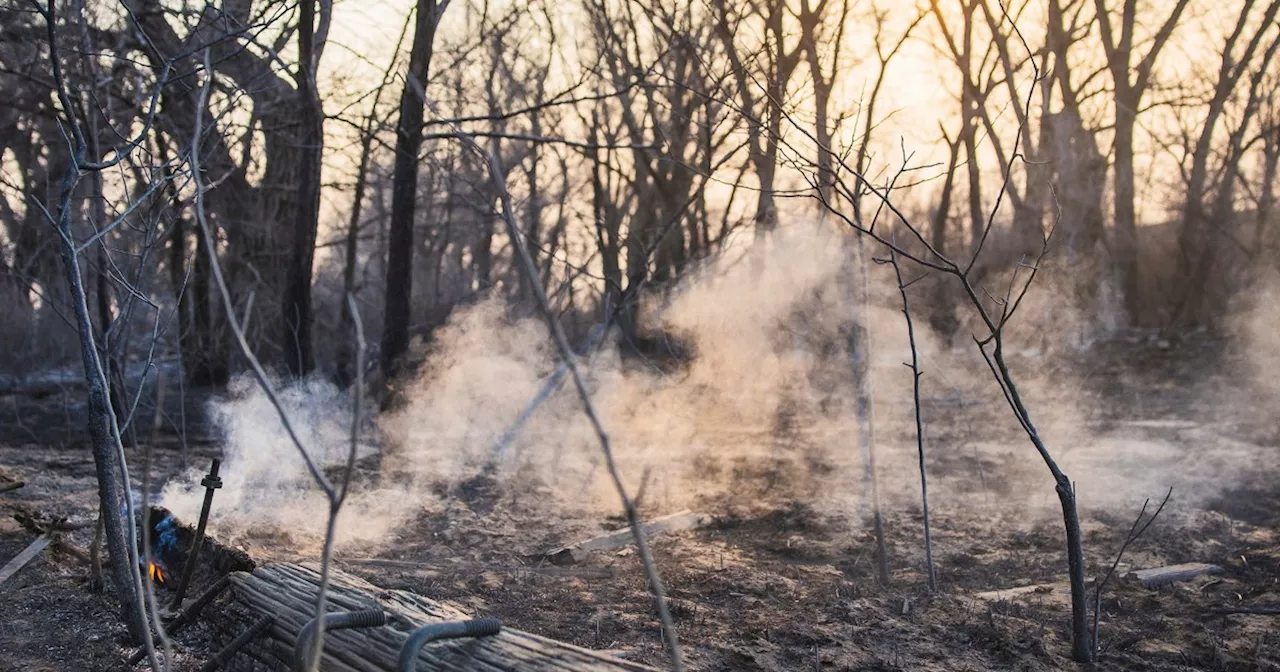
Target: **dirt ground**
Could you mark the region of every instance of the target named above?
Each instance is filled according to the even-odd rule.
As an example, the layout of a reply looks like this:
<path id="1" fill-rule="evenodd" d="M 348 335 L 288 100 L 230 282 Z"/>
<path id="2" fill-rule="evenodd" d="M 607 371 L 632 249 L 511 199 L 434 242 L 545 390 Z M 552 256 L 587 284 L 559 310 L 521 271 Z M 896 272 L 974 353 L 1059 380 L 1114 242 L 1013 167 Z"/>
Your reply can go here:
<path id="1" fill-rule="evenodd" d="M 886 529 L 893 580 L 883 587 L 875 579 L 874 538 L 864 518 L 830 502 L 825 493 L 837 470 L 811 458 L 736 465 L 743 483 L 732 495 L 699 501 L 696 509 L 713 515 L 713 523 L 695 532 L 657 538 L 652 543 L 690 670 L 1070 670 L 1067 601 L 1056 587 L 1004 601 L 980 599 L 980 592 L 1066 581 L 1061 522 L 1043 502 L 1054 499 L 1042 466 L 996 407 L 930 407 L 931 475 L 940 485 L 930 513 L 940 591 L 931 595 L 925 584 L 920 506 L 908 499 L 886 496 Z M 1119 571 L 1192 561 L 1219 564 L 1225 572 L 1152 590 L 1132 579 L 1112 578 L 1102 598 L 1099 670 L 1280 670 L 1280 616 L 1216 614 L 1215 607 L 1280 603 L 1280 422 L 1271 411 L 1274 399 L 1246 383 L 1219 343 L 1188 341 L 1160 348 L 1123 342 L 1104 346 L 1071 365 L 1071 385 L 1082 387 L 1092 400 L 1083 416 L 1099 446 L 1138 446 L 1132 456 L 1082 452 L 1077 464 L 1110 459 L 1144 474 L 1143 456 L 1160 455 L 1164 467 L 1181 474 L 1170 507 L 1128 552 Z M 620 526 L 616 518 L 547 521 L 526 497 L 500 490 L 480 497 L 459 491 L 446 510 L 417 518 L 377 555 L 341 556 L 338 565 L 377 584 L 454 602 L 478 615 L 500 617 L 507 625 L 664 668 L 662 639 L 637 558 L 631 550 L 595 554 L 571 568 L 534 565 L 539 553 Z M 0 586 L 0 670 L 120 670 L 129 652 L 110 594 L 90 593 L 83 564 L 47 551 Z M 27 506 L 53 516 L 89 517 L 93 508 L 93 471 L 85 440 L 76 432 L 39 432 L 61 415 L 75 418 L 72 395 L 1 399 L 0 471 L 27 484 L 0 496 L 0 507 Z M 1088 576 L 1104 575 L 1137 514 L 1137 506 L 1087 505 L 1083 512 Z M 197 465 L 216 451 L 193 430 L 183 451 L 173 436 L 157 435 L 154 446 L 159 479 L 179 473 L 182 454 Z M 0 520 L 0 561 L 15 556 L 35 538 L 6 513 Z M 180 669 L 196 669 L 209 650 L 198 627 L 179 640 Z M 1024 483 L 1009 474 L 1039 474 L 1045 491 L 1031 510 Z M 256 560 L 292 559 L 288 549 L 250 548 Z M 881 430 L 885 440 L 910 440 L 910 428 Z M 81 529 L 71 539 L 87 547 L 90 532 Z M 974 444 L 974 423 L 986 444 Z M 1030 357 L 1020 367 L 1045 366 Z M 1082 501 L 1089 483 L 1080 476 Z"/>

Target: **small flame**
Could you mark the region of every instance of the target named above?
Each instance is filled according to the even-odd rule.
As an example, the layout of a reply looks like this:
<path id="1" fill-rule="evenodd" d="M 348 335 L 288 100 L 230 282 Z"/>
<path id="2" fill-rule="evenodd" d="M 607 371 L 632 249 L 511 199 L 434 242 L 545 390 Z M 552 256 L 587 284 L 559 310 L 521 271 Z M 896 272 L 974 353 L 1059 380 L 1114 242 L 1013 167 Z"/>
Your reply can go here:
<path id="1" fill-rule="evenodd" d="M 161 567 L 153 561 L 148 561 L 147 568 L 148 578 L 162 586 L 166 584 L 167 576 Z"/>

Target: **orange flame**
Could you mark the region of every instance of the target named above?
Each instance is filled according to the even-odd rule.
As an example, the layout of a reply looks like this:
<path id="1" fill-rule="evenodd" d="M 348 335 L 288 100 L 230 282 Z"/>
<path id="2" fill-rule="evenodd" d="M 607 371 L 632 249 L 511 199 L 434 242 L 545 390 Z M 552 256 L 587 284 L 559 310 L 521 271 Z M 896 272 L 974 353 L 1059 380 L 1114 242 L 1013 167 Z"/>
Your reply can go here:
<path id="1" fill-rule="evenodd" d="M 151 561 L 148 561 L 147 566 L 148 577 L 153 581 L 163 586 L 166 583 L 167 577 L 164 571 L 155 563 Z"/>

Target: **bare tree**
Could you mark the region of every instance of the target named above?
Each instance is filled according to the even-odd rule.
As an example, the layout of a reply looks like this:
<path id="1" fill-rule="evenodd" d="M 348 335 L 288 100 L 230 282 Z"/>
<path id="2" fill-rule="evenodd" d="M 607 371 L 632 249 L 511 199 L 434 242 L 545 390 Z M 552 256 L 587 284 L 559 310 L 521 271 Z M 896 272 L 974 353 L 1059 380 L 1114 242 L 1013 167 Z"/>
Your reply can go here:
<path id="1" fill-rule="evenodd" d="M 88 427 L 98 480 L 101 512 L 114 583 L 120 598 L 130 636 L 153 651 L 143 594 L 138 558 L 136 526 L 127 467 L 116 418 L 110 400 L 110 388 L 102 362 L 95 329 L 89 311 L 73 223 L 74 207 L 72 202 L 77 187 L 83 176 L 116 165 L 133 146 L 115 147 L 116 158 L 108 162 L 89 156 L 89 144 L 66 85 L 58 45 L 56 3 L 51 1 L 43 7 L 35 5 L 47 25 L 46 36 L 55 92 L 72 141 L 70 160 L 62 177 L 59 200 L 53 209 L 44 208 L 44 212 L 57 230 L 66 286 L 70 294 L 80 345 L 82 363 L 88 390 Z"/>
<path id="2" fill-rule="evenodd" d="M 372 168 L 374 143 L 380 128 L 378 121 L 380 112 L 379 104 L 383 95 L 393 78 L 398 61 L 393 57 L 374 93 L 372 102 L 360 128 L 359 156 L 352 196 L 352 201 L 345 244 L 342 271 L 342 295 L 355 296 L 357 292 L 356 280 L 359 261 L 359 245 L 364 207 Z M 343 339 L 336 356 L 336 376 L 340 385 L 350 384 L 356 375 L 352 370 L 354 355 L 350 341 Z M 354 328 L 352 314 L 346 301 L 340 306 L 340 329 L 344 334 Z M 410 24 L 411 16 L 406 21 L 397 40 L 395 54 L 399 53 Z"/>
<path id="3" fill-rule="evenodd" d="M 331 10 L 331 0 L 321 1 L 321 37 L 318 45 L 316 38 L 316 0 L 300 0 L 297 37 L 298 61 L 296 74 L 298 106 L 300 117 L 298 132 L 299 148 L 299 166 L 298 206 L 295 210 L 283 310 L 285 332 L 282 336 L 285 364 L 295 376 L 307 375 L 315 366 L 311 332 L 312 324 L 311 288 L 312 272 L 319 215 L 323 145 L 323 108 L 316 86 L 315 77 Z"/>
<path id="4" fill-rule="evenodd" d="M 788 44 L 787 15 L 792 11 L 785 3 L 774 0 L 748 6 L 744 9 L 731 8 L 722 0 L 714 0 L 713 7 L 716 13 L 716 34 L 723 45 L 736 86 L 739 105 L 747 124 L 750 160 L 759 183 L 758 197 L 754 223 L 758 237 L 773 230 L 777 224 L 776 185 L 784 110 L 793 77 L 804 56 L 805 44 L 802 38 L 794 44 Z M 762 43 L 752 51 L 744 53 L 738 35 L 753 19 L 758 20 L 763 28 Z M 810 18 L 821 15 L 821 6 L 815 9 L 805 5 L 802 10 Z"/>
<path id="5" fill-rule="evenodd" d="M 931 246 L 924 229 L 912 224 L 911 218 L 893 203 L 889 188 L 877 188 L 843 159 L 833 157 L 840 169 L 836 183 L 837 192 L 847 194 L 855 192 L 842 175 L 854 175 L 900 223 L 910 237 L 910 242 L 924 251 L 917 253 L 900 244 L 883 230 L 876 230 L 873 219 L 870 224 L 860 222 L 829 201 L 827 205 L 833 215 L 853 229 L 860 236 L 864 236 L 921 267 L 953 278 L 983 330 L 974 340 L 1012 412 L 1050 473 L 1062 508 L 1072 603 L 1071 627 L 1073 659 L 1082 662 L 1092 661 L 1090 641 L 1083 542 L 1074 483 L 1060 467 L 1040 435 L 1005 358 L 1005 328 L 1016 314 L 1041 267 L 1041 263 L 1049 249 L 1050 234 L 1044 235 L 1039 253 L 1034 260 L 1020 263 L 1002 296 L 995 299 L 995 309 L 989 309 L 983 298 L 985 291 L 974 284 L 970 277 L 976 259 L 992 229 L 1004 192 L 1000 192 L 979 236 L 979 244 L 971 260 L 962 264 Z M 1029 110 L 1040 75 L 1037 67 L 1032 74 L 1030 91 L 1022 104 Z M 803 126 L 791 120 L 792 127 L 803 132 Z M 1011 155 L 1017 156 L 1020 148 L 1016 142 Z M 1032 50 L 1019 38 L 1028 53 Z"/>
<path id="6" fill-rule="evenodd" d="M 1165 20 L 1157 30 L 1145 54 L 1134 64 L 1134 53 L 1139 10 L 1137 0 L 1122 0 L 1118 35 L 1112 24 L 1113 11 L 1106 0 L 1095 0 L 1096 16 L 1109 71 L 1113 81 L 1113 102 L 1115 125 L 1113 138 L 1114 156 L 1114 216 L 1115 238 L 1114 254 L 1122 283 L 1126 309 L 1131 321 L 1137 321 L 1140 309 L 1140 270 L 1137 244 L 1136 181 L 1134 158 L 1134 134 L 1143 99 L 1150 87 L 1157 59 L 1172 35 L 1188 4 L 1188 0 L 1179 0 L 1164 14 Z M 1062 13 L 1059 0 L 1051 0 L 1051 14 L 1060 17 Z"/>
<path id="7" fill-rule="evenodd" d="M 439 15 L 448 6 L 432 0 L 418 0 L 415 11 L 416 17 L 407 74 L 400 98 L 396 135 L 394 179 L 386 272 L 384 322 L 380 355 L 382 371 L 386 379 L 391 380 L 398 374 L 401 359 L 408 349 L 411 315 L 412 280 L 414 241 L 414 225 L 417 202 L 419 150 L 422 144 L 424 107 L 424 94 L 427 85 Z"/>
<path id="8" fill-rule="evenodd" d="M 1221 60 L 1198 134 L 1190 151 L 1190 165 L 1186 178 L 1186 203 L 1179 233 L 1181 297 L 1181 318 L 1184 323 L 1205 324 L 1221 304 L 1206 290 L 1210 276 L 1216 264 L 1223 238 L 1219 233 L 1221 224 L 1213 221 L 1215 216 L 1231 218 L 1235 204 L 1234 191 L 1239 174 L 1239 160 L 1244 129 L 1249 126 L 1258 108 L 1258 91 L 1264 79 L 1263 74 L 1280 47 L 1280 25 L 1275 21 L 1280 9 L 1280 0 L 1267 3 L 1259 18 L 1251 12 L 1257 0 L 1246 0 L 1242 11 L 1223 44 Z M 1228 148 L 1217 186 L 1217 204 L 1208 203 L 1211 158 L 1216 152 L 1212 141 L 1240 82 L 1250 74 L 1250 85 L 1244 111 L 1227 143 Z M 1266 43 L 1267 35 L 1274 30 L 1277 34 Z"/>
<path id="9" fill-rule="evenodd" d="M 909 283 L 904 280 L 896 251 L 890 247 L 887 262 L 893 267 L 898 288 L 902 298 L 902 310 L 906 324 L 909 344 L 912 359 L 908 365 L 911 371 L 913 380 L 913 403 L 918 454 L 918 464 L 921 482 L 921 491 L 924 539 L 928 586 L 930 591 L 937 591 L 937 581 L 933 559 L 930 523 L 924 428 L 921 404 L 920 387 L 921 372 L 913 322 L 907 292 L 908 287 L 925 276 L 916 279 Z M 877 259 L 882 263 L 887 260 Z"/>

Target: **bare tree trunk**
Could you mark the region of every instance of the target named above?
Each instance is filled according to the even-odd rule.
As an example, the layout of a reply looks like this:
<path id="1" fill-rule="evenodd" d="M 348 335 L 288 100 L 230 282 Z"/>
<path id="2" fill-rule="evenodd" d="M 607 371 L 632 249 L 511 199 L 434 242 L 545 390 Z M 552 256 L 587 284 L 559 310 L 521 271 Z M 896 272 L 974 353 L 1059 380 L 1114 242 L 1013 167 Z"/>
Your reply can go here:
<path id="1" fill-rule="evenodd" d="M 392 79 L 395 68 L 395 59 L 393 59 L 374 94 L 369 113 L 365 120 L 361 138 L 359 163 L 352 198 L 352 208 L 348 224 L 342 277 L 344 297 L 354 297 L 356 293 L 356 270 L 358 263 L 359 234 L 368 179 L 373 144 L 377 131 L 378 108 L 384 91 Z M 336 375 L 339 385 L 346 387 L 354 381 L 356 374 L 351 368 L 355 358 L 354 341 L 343 338 L 339 346 L 336 358 Z M 340 302 L 340 333 L 351 333 L 355 325 L 348 301 Z M 409 26 L 407 19 L 396 44 L 395 53 L 399 53 Z"/>
<path id="2" fill-rule="evenodd" d="M 903 279 L 901 268 L 895 251 L 891 248 L 889 260 L 893 268 L 902 300 L 902 310 L 906 324 L 911 357 L 910 367 L 913 379 L 913 405 L 917 439 L 918 465 L 921 483 L 921 495 L 923 519 L 923 528 L 928 587 L 931 592 L 936 592 L 938 587 L 933 558 L 931 535 L 923 411 L 921 407 L 920 386 L 921 373 L 913 320 L 911 314 L 907 291 L 908 286 Z"/>
<path id="3" fill-rule="evenodd" d="M 401 359 L 408 349 L 412 290 L 414 234 L 418 173 L 418 154 L 421 147 L 425 97 L 438 17 L 436 0 L 417 0 L 415 28 L 407 77 L 400 98 L 393 180 L 392 208 L 388 244 L 383 332 L 380 357 L 384 378 L 389 381 L 398 376 Z"/>
<path id="4" fill-rule="evenodd" d="M 298 32 L 297 98 L 301 116 L 299 134 L 299 191 L 293 226 L 289 266 L 283 304 L 284 330 L 282 337 L 285 362 L 291 374 L 300 377 L 309 374 L 315 366 L 311 331 L 312 327 L 311 286 L 320 202 L 323 137 L 323 109 L 315 85 L 314 74 L 318 66 L 313 60 L 317 50 L 315 43 L 315 0 L 301 0 Z"/>
<path id="5" fill-rule="evenodd" d="M 134 569 L 129 548 L 133 540 L 127 529 L 124 512 L 126 504 L 122 483 L 123 467 L 119 459 L 112 427 L 113 422 L 107 383 L 99 357 L 93 324 L 88 310 L 82 275 L 73 243 L 71 196 L 79 179 L 80 168 L 74 162 L 68 168 L 62 182 L 63 196 L 57 224 L 64 241 L 60 247 L 66 282 L 71 294 L 72 305 L 81 343 L 81 353 L 88 390 L 88 426 L 96 469 L 108 551 L 115 586 L 120 596 L 125 621 L 132 639 L 137 642 L 145 641 L 148 635 L 145 614 L 141 611 L 133 577 Z"/>
<path id="6" fill-rule="evenodd" d="M 970 2 L 963 8 L 962 45 L 960 55 L 960 69 L 964 77 L 963 88 L 961 96 L 961 139 L 964 145 L 966 166 L 968 178 L 968 192 L 967 196 L 970 224 L 970 251 L 977 252 L 985 225 L 986 218 L 982 203 L 980 167 L 977 156 L 978 138 L 978 126 L 973 122 L 976 115 L 975 108 L 979 105 L 974 88 L 971 84 L 973 15 L 977 7 L 977 2 Z"/>
<path id="7" fill-rule="evenodd" d="M 528 188 L 528 201 L 526 207 L 526 215 L 527 221 L 525 234 L 532 243 L 529 247 L 529 252 L 534 263 L 538 267 L 541 241 L 542 200 L 539 188 L 539 164 L 540 160 L 539 143 L 534 142 L 530 148 L 529 167 L 526 173 Z M 536 110 L 530 116 L 531 134 L 536 137 L 543 135 L 540 116 Z M 526 286 L 530 279 L 518 274 L 522 288 L 522 298 L 529 299 L 534 295 L 532 287 Z M 535 102 L 540 104 L 544 101 L 539 88 L 539 96 Z"/>
<path id="8" fill-rule="evenodd" d="M 1189 1 L 1178 0 L 1170 10 L 1164 23 L 1157 31 L 1145 56 L 1137 63 L 1132 63 L 1138 0 L 1125 0 L 1121 11 L 1119 36 L 1114 34 L 1110 13 L 1106 0 L 1094 0 L 1100 35 L 1113 81 L 1113 104 L 1115 116 L 1114 149 L 1114 212 L 1115 242 L 1113 256 L 1121 281 L 1126 311 L 1131 322 L 1138 322 L 1141 307 L 1139 253 L 1137 244 L 1136 199 L 1134 155 L 1134 132 L 1140 104 L 1148 88 L 1155 61 L 1170 37 Z M 1050 7 L 1051 39 L 1059 41 L 1060 67 L 1065 69 L 1066 35 L 1061 26 L 1063 12 L 1059 0 L 1053 0 Z"/>
<path id="9" fill-rule="evenodd" d="M 1271 239 L 1266 235 L 1275 211 L 1277 178 L 1280 171 L 1280 123 L 1273 122 L 1263 132 L 1263 142 L 1264 162 L 1256 215 L 1256 224 L 1254 248 L 1269 257 L 1265 252 L 1270 247 Z"/>
<path id="10" fill-rule="evenodd" d="M 354 190 L 351 215 L 349 219 L 342 276 L 343 284 L 343 296 L 355 296 L 355 275 L 358 262 L 358 241 L 363 202 L 366 189 L 373 134 L 367 127 L 361 142 L 360 160 Z M 342 339 L 336 357 L 336 374 L 339 385 L 344 387 L 354 381 L 354 373 L 351 369 L 354 356 L 353 347 L 348 339 Z M 346 301 L 341 301 L 340 316 L 340 333 L 348 333 L 353 326 L 353 318 Z"/>
<path id="11" fill-rule="evenodd" d="M 1138 101 L 1126 101 L 1122 103 L 1117 99 L 1117 116 L 1114 137 L 1114 196 L 1115 202 L 1114 237 L 1115 243 L 1113 248 L 1116 267 L 1120 277 L 1126 312 L 1131 323 L 1138 323 L 1141 309 L 1140 282 L 1141 277 L 1137 233 L 1135 204 L 1136 198 L 1136 183 L 1134 163 L 1134 137 L 1135 117 L 1133 109 L 1125 109 L 1131 104 L 1135 109 Z"/>
<path id="12" fill-rule="evenodd" d="M 947 256 L 947 230 L 961 141 L 947 139 L 950 148 L 948 166 L 944 179 L 938 206 L 930 223 L 930 244 L 940 255 Z M 930 326 L 947 347 L 951 346 L 959 324 L 956 302 L 949 294 L 945 277 L 940 277 L 933 280 L 932 295 L 933 305 L 929 315 Z"/>
<path id="13" fill-rule="evenodd" d="M 97 131 L 96 109 L 89 112 L 89 135 L 86 139 L 64 81 L 56 37 L 55 2 L 50 2 L 45 11 L 50 61 L 59 102 L 73 137 L 70 159 L 62 178 L 55 224 L 59 233 L 59 249 L 78 334 L 83 368 L 88 390 L 87 420 L 99 489 L 99 503 L 115 587 L 120 598 L 125 625 L 133 642 L 150 644 L 150 630 L 140 591 L 141 584 L 136 561 L 137 548 L 129 499 L 128 480 L 110 393 L 109 365 L 104 369 L 103 356 L 107 351 L 104 346 L 100 352 L 88 306 L 88 299 L 79 261 L 73 219 L 73 197 L 83 174 L 87 171 L 91 178 L 91 198 L 95 221 L 105 220 L 100 170 L 86 167 L 89 163 L 98 161 L 101 155 Z M 106 311 L 101 328 L 105 333 L 110 328 L 110 307 L 105 280 L 105 252 L 99 252 L 99 311 Z M 82 31 L 81 50 L 87 47 L 87 31 Z M 104 249 L 106 241 L 98 241 L 99 251 Z"/>
<path id="14" fill-rule="evenodd" d="M 592 184 L 592 200 L 597 244 L 601 257 L 604 286 L 602 292 L 608 306 L 615 311 L 620 307 L 623 296 L 620 235 L 620 224 L 607 192 L 608 174 L 606 165 L 607 155 L 601 156 L 606 150 L 593 149 L 591 168 Z M 598 146 L 601 138 L 599 115 L 593 110 L 589 137 L 592 144 Z"/>

